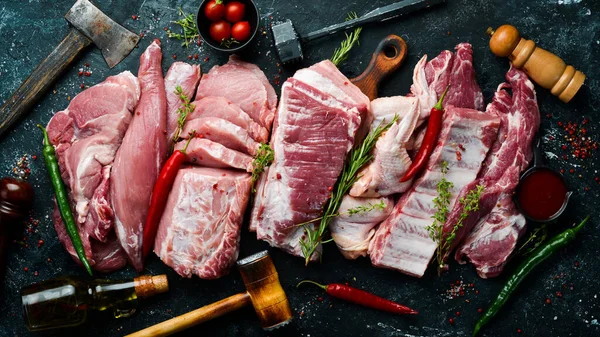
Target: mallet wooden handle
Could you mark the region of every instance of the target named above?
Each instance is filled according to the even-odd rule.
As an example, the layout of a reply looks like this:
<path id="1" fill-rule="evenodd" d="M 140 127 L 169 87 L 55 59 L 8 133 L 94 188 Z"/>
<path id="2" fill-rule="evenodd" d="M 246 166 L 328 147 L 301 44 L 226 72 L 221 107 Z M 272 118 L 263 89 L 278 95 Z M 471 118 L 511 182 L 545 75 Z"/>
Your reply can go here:
<path id="1" fill-rule="evenodd" d="M 516 68 L 523 68 L 527 73 L 531 79 L 544 88 L 551 89 L 551 93 L 567 104 L 574 96 L 580 88 L 585 80 L 585 76 L 582 72 L 578 71 L 572 66 L 567 64 L 559 57 L 543 49 L 536 46 L 535 42 L 522 38 L 519 32 L 514 26 L 508 25 L 504 25 L 495 30 L 490 27 L 486 33 L 491 36 L 490 44 L 490 48 L 495 55 L 502 57 L 508 57 Z"/>
<path id="2" fill-rule="evenodd" d="M 51 86 L 84 48 L 90 45 L 92 41 L 76 29 L 71 27 L 68 33 L 58 46 L 46 57 L 13 94 L 0 108 L 0 137 L 8 130 L 10 126 L 31 110 L 35 104 Z"/>
<path id="3" fill-rule="evenodd" d="M 158 337 L 167 336 L 215 318 L 236 310 L 251 304 L 250 294 L 246 293 L 240 293 L 182 315 L 163 322 L 126 336 L 124 337 Z"/>

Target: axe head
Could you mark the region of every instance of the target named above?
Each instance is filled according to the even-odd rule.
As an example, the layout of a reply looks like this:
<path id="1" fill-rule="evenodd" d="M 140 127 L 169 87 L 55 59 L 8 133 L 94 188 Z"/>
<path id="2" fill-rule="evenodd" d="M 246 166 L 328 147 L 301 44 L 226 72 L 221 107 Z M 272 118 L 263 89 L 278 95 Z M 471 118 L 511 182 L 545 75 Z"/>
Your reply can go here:
<path id="1" fill-rule="evenodd" d="M 140 38 L 138 35 L 131 32 L 111 19 L 95 6 L 88 0 L 78 0 L 65 16 L 65 19 L 75 28 L 91 40 L 102 52 L 103 57 L 110 68 L 112 68 L 125 58 L 136 46 Z"/>

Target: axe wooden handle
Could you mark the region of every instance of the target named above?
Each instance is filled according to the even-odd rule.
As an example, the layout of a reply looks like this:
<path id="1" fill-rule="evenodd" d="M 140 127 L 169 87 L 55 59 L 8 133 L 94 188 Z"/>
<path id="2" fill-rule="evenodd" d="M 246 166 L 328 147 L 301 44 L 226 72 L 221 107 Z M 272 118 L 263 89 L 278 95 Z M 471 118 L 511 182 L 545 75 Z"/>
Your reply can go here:
<path id="1" fill-rule="evenodd" d="M 47 56 L 29 76 L 6 102 L 0 108 L 0 137 L 18 120 L 30 111 L 34 105 L 45 93 L 84 48 L 90 45 L 92 41 L 74 28 L 72 26 L 68 33 L 58 46 Z"/>
<path id="2" fill-rule="evenodd" d="M 220 301 L 207 305 L 203 307 L 147 328 L 124 337 L 162 337 L 167 336 L 199 324 L 221 316 L 225 314 L 239 309 L 245 306 L 253 304 L 248 293 L 241 293 L 229 297 Z"/>

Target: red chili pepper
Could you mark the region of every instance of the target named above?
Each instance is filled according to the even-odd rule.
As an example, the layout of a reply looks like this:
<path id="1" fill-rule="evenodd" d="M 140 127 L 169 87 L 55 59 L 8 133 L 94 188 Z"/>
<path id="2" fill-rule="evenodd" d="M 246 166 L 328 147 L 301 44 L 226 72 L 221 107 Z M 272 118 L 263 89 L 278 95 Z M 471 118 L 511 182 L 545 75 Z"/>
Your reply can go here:
<path id="1" fill-rule="evenodd" d="M 303 283 L 311 283 L 325 290 L 327 294 L 340 299 L 367 307 L 396 314 L 410 314 L 408 315 L 418 314 L 417 311 L 405 306 L 375 295 L 366 291 L 343 284 L 336 283 L 327 285 L 324 285 L 308 280 L 300 281 L 297 286 L 301 285 Z"/>
<path id="2" fill-rule="evenodd" d="M 167 199 L 173 185 L 174 181 L 181 166 L 187 158 L 186 151 L 190 141 L 194 138 L 191 134 L 188 141 L 183 149 L 174 151 L 172 155 L 168 159 L 162 168 L 152 191 L 151 200 L 144 228 L 142 245 L 144 257 L 148 255 L 153 246 L 159 223 L 166 204 Z"/>
<path id="3" fill-rule="evenodd" d="M 435 147 L 442 126 L 444 109 L 443 108 L 442 103 L 450 87 L 448 86 L 435 106 L 431 110 L 427 128 L 423 141 L 416 156 L 411 165 L 405 174 L 400 180 L 400 182 L 405 182 L 411 179 L 419 173 L 425 166 Z"/>

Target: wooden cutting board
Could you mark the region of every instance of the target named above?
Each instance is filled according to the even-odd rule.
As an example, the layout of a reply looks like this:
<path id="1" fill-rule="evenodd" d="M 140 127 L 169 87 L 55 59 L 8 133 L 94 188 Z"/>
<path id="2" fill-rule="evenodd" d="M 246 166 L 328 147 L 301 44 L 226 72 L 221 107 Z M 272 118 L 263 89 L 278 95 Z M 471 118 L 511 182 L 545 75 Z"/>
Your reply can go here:
<path id="1" fill-rule="evenodd" d="M 367 67 L 361 75 L 351 80 L 370 100 L 377 98 L 379 86 L 382 80 L 387 76 L 397 70 L 407 57 L 407 44 L 401 37 L 391 34 L 382 40 L 377 47 Z"/>

